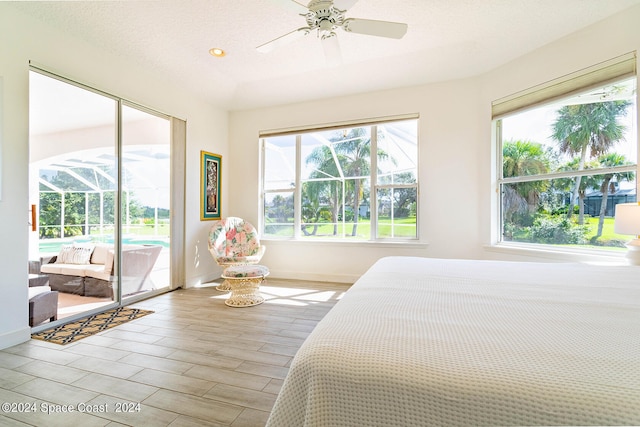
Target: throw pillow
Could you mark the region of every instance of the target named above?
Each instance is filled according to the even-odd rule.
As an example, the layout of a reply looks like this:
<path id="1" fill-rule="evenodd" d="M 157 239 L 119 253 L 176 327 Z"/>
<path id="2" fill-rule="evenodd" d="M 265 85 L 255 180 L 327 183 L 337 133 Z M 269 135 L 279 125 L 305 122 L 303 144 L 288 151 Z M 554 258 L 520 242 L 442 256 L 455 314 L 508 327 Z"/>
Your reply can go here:
<path id="1" fill-rule="evenodd" d="M 74 264 L 89 264 L 90 262 L 91 255 L 93 251 L 94 246 L 75 246 L 74 244 L 72 257 L 69 263 Z"/>
<path id="2" fill-rule="evenodd" d="M 71 259 L 71 255 L 73 250 L 73 245 L 62 245 L 62 246 L 56 260 L 56 263 L 61 263 L 65 264 L 69 263 L 68 260 Z"/>
<path id="3" fill-rule="evenodd" d="M 89 264 L 91 255 L 93 251 L 93 246 L 85 246 L 67 245 L 63 245 L 60 251 L 56 260 L 56 263 L 73 264 Z"/>

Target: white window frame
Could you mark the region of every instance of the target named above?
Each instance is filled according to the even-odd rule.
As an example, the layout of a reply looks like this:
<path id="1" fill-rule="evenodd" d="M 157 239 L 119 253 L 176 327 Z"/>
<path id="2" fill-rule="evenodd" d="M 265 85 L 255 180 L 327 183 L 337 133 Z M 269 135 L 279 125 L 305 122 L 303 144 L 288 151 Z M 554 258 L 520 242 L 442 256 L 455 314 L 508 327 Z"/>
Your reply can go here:
<path id="1" fill-rule="evenodd" d="M 503 218 L 501 189 L 504 184 L 532 181 L 591 175 L 612 171 L 616 172 L 633 171 L 636 175 L 636 182 L 640 183 L 638 168 L 640 153 L 639 149 L 634 165 L 604 169 L 563 172 L 555 172 L 539 175 L 530 175 L 512 178 L 503 178 L 502 135 L 501 120 L 513 114 L 554 102 L 599 87 L 633 77 L 637 77 L 637 61 L 636 52 L 631 52 L 612 59 L 500 99 L 492 101 L 492 144 L 495 150 L 495 170 L 494 189 L 495 199 L 492 232 L 492 246 L 511 245 L 522 248 L 537 249 L 543 248 L 544 251 L 567 252 L 567 247 L 519 242 L 509 242 L 503 240 Z M 597 252 L 596 247 L 585 249 L 579 252 Z M 636 91 L 636 107 L 638 106 Z M 640 196 L 636 188 L 636 192 L 640 200 Z"/>
<path id="2" fill-rule="evenodd" d="M 261 160 L 260 182 L 259 225 L 261 233 L 263 239 L 282 240 L 295 240 L 307 242 L 347 242 L 351 243 L 378 242 L 410 243 L 419 241 L 419 229 L 419 162 L 416 162 L 416 182 L 411 184 L 377 184 L 377 155 L 371 155 L 370 162 L 371 171 L 369 178 L 371 183 L 370 194 L 370 234 L 369 239 L 357 238 L 314 238 L 304 237 L 301 230 L 302 220 L 302 187 L 301 166 L 303 161 L 302 156 L 302 135 L 308 133 L 359 127 L 370 127 L 371 153 L 377 153 L 377 127 L 391 122 L 414 120 L 418 123 L 419 117 L 418 113 L 398 116 L 371 119 L 363 121 L 345 122 L 322 126 L 313 126 L 290 129 L 282 129 L 260 132 L 259 136 Z M 416 237 L 378 237 L 377 192 L 382 189 L 398 189 L 401 188 L 416 188 Z M 295 147 L 295 182 L 294 187 L 265 189 L 266 138 L 293 134 L 296 136 Z M 265 196 L 270 193 L 289 193 L 293 193 L 294 199 L 294 232 L 292 237 L 284 237 L 280 238 L 265 234 Z M 416 141 L 416 155 L 419 155 L 419 142 Z M 343 205 L 343 218 L 345 213 Z"/>

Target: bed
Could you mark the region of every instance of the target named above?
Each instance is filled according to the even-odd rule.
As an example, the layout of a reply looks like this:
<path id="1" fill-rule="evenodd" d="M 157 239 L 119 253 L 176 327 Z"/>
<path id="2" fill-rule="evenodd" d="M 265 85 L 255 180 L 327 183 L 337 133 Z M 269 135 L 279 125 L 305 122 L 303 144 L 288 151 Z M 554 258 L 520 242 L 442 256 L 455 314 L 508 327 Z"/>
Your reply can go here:
<path id="1" fill-rule="evenodd" d="M 411 257 L 386 257 L 375 263 L 347 292 L 307 338 L 293 360 L 268 421 L 267 427 L 294 426 L 556 425 L 640 425 L 640 267 L 555 263 L 535 263 L 496 261 L 452 260 Z"/>

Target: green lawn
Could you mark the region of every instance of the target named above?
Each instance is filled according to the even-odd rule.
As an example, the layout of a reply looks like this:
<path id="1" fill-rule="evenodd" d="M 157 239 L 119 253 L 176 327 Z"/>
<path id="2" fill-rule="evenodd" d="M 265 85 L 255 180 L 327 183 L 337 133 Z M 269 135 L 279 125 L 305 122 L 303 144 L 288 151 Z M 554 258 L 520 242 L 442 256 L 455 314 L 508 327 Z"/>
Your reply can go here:
<path id="1" fill-rule="evenodd" d="M 618 234 L 614 233 L 614 218 L 610 217 L 605 217 L 603 226 L 603 230 L 602 235 L 600 238 L 602 240 L 618 240 L 627 241 L 631 239 L 631 236 Z M 588 225 L 591 231 L 592 232 L 586 236 L 590 239 L 595 236 L 597 232 L 599 217 L 585 217 L 585 225 Z"/>
<path id="2" fill-rule="evenodd" d="M 407 218 L 395 218 L 392 226 L 390 218 L 380 218 L 378 221 L 378 236 L 382 238 L 392 237 L 392 229 L 393 231 L 393 237 L 408 238 L 416 238 L 416 217 L 409 217 Z M 351 237 L 353 226 L 352 222 L 343 223 L 339 223 L 337 228 L 338 236 L 333 236 L 334 228 L 333 224 L 319 224 L 317 230 L 314 235 L 305 236 L 311 238 L 316 237 L 337 238 L 341 237 L 344 230 L 345 237 Z M 371 223 L 369 219 L 359 219 L 357 227 L 357 238 L 362 239 L 369 239 L 371 234 Z M 313 232 L 313 226 L 307 226 L 306 230 L 309 234 Z M 283 235 L 290 235 L 284 232 Z"/>

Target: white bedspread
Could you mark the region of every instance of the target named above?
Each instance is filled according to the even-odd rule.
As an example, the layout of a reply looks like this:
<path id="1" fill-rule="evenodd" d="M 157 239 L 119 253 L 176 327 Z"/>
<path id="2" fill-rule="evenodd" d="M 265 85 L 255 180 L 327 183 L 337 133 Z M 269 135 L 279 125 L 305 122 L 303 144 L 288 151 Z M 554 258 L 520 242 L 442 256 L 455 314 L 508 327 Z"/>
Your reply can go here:
<path id="1" fill-rule="evenodd" d="M 491 261 L 448 260 L 406 257 L 383 258 L 359 279 L 314 330 L 296 354 L 268 422 L 268 427 L 329 426 L 521 425 L 640 425 L 640 267 Z"/>

